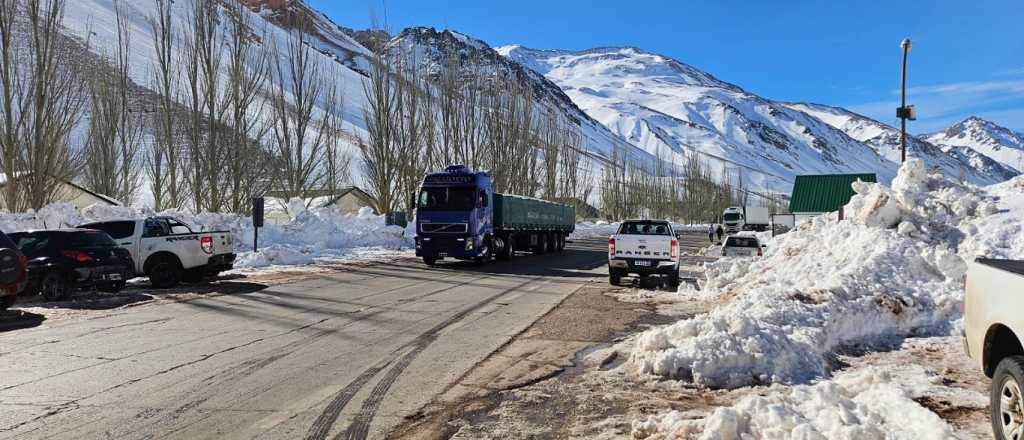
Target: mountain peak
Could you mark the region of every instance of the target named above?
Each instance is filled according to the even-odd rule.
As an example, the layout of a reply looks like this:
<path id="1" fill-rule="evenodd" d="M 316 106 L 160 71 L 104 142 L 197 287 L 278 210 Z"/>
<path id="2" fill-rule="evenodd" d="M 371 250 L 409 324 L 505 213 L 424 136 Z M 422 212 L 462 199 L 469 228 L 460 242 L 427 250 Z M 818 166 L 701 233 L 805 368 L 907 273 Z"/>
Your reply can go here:
<path id="1" fill-rule="evenodd" d="M 943 131 L 926 136 L 925 140 L 944 147 L 970 148 L 1018 171 L 1024 171 L 1024 136 L 992 122 L 977 116 L 971 116 Z"/>

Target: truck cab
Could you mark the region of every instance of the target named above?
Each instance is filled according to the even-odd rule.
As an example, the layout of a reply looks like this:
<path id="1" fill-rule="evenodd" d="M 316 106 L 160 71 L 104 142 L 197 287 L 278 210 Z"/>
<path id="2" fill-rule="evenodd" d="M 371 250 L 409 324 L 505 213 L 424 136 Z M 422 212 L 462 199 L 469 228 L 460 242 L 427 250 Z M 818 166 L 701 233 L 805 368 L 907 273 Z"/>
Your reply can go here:
<path id="1" fill-rule="evenodd" d="M 482 262 L 491 258 L 493 251 L 493 194 L 490 175 L 486 172 L 474 172 L 462 165 L 447 166 L 442 172 L 427 174 L 416 196 L 416 255 L 422 258 L 429 266 L 445 258 Z"/>
<path id="2" fill-rule="evenodd" d="M 727 233 L 731 234 L 736 233 L 744 229 L 745 221 L 744 209 L 740 207 L 729 207 L 724 210 L 722 220 L 723 226 Z"/>

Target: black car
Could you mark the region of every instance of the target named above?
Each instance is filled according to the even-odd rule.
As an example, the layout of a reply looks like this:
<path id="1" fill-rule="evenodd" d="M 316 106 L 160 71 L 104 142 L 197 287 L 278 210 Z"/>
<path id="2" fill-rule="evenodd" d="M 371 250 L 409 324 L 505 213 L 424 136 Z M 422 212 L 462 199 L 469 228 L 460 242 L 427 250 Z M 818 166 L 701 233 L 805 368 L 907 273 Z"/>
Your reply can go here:
<path id="1" fill-rule="evenodd" d="M 15 243 L 4 233 L 0 231 L 0 311 L 5 310 L 14 304 L 18 295 L 25 287 L 27 279 L 27 270 L 26 272 L 27 261 L 25 257 L 18 249 Z"/>
<path id="2" fill-rule="evenodd" d="M 25 292 L 29 294 L 42 293 L 47 299 L 58 299 L 68 297 L 75 289 L 92 288 L 105 292 L 118 292 L 124 288 L 134 266 L 129 252 L 117 245 L 109 235 L 101 231 L 82 229 L 65 229 L 61 230 L 41 230 L 8 234 L 28 260 L 28 285 Z"/>

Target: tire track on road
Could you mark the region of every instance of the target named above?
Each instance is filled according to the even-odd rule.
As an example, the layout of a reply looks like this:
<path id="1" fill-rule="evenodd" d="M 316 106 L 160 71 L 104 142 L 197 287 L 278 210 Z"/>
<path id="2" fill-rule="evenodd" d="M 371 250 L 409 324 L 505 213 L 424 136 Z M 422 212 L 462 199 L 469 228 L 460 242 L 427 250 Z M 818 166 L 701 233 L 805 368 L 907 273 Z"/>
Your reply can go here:
<path id="1" fill-rule="evenodd" d="M 339 392 L 310 428 L 305 438 L 307 440 L 325 440 L 344 408 L 359 391 L 374 377 L 385 368 L 394 363 L 392 367 L 375 387 L 361 408 L 356 418 L 348 428 L 333 438 L 364 439 L 368 433 L 370 424 L 387 392 L 401 374 L 419 354 L 438 338 L 443 330 L 474 312 L 488 305 L 496 299 L 544 278 L 543 276 L 537 276 L 491 295 L 441 322 L 394 351 L 390 357 L 366 370 L 352 382 Z M 451 290 L 480 280 L 473 280 L 444 290 Z M 404 355 L 399 354 L 408 349 Z"/>

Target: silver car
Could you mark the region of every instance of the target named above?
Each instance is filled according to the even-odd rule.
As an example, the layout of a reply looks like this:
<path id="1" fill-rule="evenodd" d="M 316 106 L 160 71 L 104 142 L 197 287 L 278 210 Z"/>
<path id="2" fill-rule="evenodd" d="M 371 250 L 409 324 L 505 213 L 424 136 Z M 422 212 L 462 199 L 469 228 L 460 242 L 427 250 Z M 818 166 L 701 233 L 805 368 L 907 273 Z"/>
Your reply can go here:
<path id="1" fill-rule="evenodd" d="M 735 235 L 727 237 L 722 249 L 722 257 L 758 257 L 763 256 L 763 251 L 766 245 L 761 244 L 758 238 L 752 235 Z"/>

